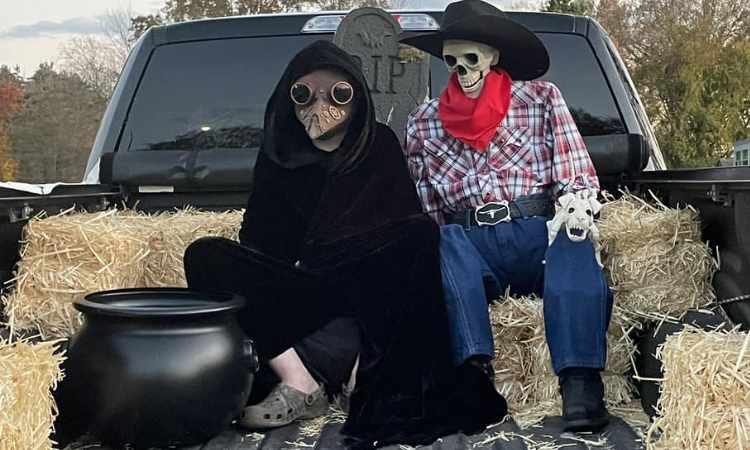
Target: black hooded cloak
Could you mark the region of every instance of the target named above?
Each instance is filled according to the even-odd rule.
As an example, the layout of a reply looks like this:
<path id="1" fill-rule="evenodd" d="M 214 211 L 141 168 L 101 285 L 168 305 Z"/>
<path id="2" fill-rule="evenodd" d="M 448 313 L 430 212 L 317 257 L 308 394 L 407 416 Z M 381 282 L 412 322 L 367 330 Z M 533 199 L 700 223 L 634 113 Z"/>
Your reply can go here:
<path id="1" fill-rule="evenodd" d="M 266 361 L 318 333 L 338 317 L 353 320 L 360 332 L 360 363 L 347 421 L 342 430 L 358 444 L 428 443 L 445 434 L 476 431 L 505 417 L 507 404 L 477 367 L 454 368 L 451 362 L 448 326 L 442 292 L 438 252 L 439 232 L 437 224 L 423 214 L 397 138 L 387 126 L 377 123 L 367 84 L 355 60 L 333 44 L 321 40 L 302 50 L 290 63 L 267 104 L 263 146 L 257 162 L 254 189 L 247 206 L 240 234 L 240 244 L 220 238 L 203 238 L 190 245 L 184 258 L 188 285 L 196 289 L 229 290 L 245 296 L 248 304 L 239 317 L 242 328 L 255 339 L 261 359 Z M 355 112 L 342 145 L 332 154 L 316 149 L 294 114 L 289 94 L 293 81 L 317 69 L 332 69 L 347 74 L 355 90 Z M 332 346 L 345 335 L 328 334 Z"/>

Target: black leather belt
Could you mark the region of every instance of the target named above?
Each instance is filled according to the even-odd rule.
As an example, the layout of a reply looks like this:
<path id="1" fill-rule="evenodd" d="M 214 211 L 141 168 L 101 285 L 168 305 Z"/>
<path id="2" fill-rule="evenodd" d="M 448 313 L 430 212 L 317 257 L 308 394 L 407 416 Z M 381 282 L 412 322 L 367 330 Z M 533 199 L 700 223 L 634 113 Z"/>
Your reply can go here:
<path id="1" fill-rule="evenodd" d="M 510 222 L 512 219 L 536 216 L 550 216 L 554 215 L 554 206 L 551 197 L 545 194 L 537 194 L 528 196 L 521 197 L 513 201 L 488 202 L 476 208 L 470 208 L 450 216 L 446 219 L 448 224 L 458 224 L 466 227 L 473 226 L 489 226 L 496 225 L 503 222 Z"/>

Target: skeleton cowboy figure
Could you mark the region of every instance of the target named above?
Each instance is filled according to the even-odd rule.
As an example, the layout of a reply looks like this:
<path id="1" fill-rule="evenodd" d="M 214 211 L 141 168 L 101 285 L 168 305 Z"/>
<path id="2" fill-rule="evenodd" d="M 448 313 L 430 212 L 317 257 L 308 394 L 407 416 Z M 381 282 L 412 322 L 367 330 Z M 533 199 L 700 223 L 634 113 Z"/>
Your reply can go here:
<path id="1" fill-rule="evenodd" d="M 408 119 L 405 153 L 423 208 L 441 227 L 441 265 L 455 365 L 481 366 L 492 377 L 490 362 L 494 351 L 487 302 L 508 289 L 516 295 L 543 295 L 546 338 L 555 372 L 559 378 L 566 431 L 598 430 L 608 423 L 600 374 L 606 362 L 606 335 L 612 307 L 612 297 L 598 261 L 597 233 L 593 219 L 600 207 L 596 199 L 598 180 L 586 147 L 558 88 L 550 82 L 532 81 L 546 73 L 550 59 L 543 44 L 531 31 L 509 19 L 502 11 L 480 0 L 464 0 L 448 5 L 440 32 L 402 37 L 401 41 L 443 59 L 452 75 L 444 93 L 415 110 Z"/>

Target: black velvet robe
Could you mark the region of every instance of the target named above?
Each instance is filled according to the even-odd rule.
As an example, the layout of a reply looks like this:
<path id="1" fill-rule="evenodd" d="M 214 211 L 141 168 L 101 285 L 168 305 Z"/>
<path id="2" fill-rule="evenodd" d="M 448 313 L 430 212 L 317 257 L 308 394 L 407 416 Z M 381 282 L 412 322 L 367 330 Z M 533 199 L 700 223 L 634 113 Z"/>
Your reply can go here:
<path id="1" fill-rule="evenodd" d="M 473 432 L 505 417 L 506 403 L 478 368 L 453 368 L 450 358 L 449 332 L 442 292 L 438 252 L 439 228 L 422 211 L 396 136 L 387 126 L 376 123 L 367 84 L 354 59 L 331 43 L 319 41 L 304 49 L 292 60 L 267 106 L 263 147 L 257 163 L 254 191 L 249 199 L 240 234 L 241 246 L 214 239 L 196 241 L 187 251 L 185 261 L 189 286 L 197 288 L 232 290 L 246 296 L 249 305 L 241 312 L 240 323 L 248 334 L 255 339 L 262 359 L 270 359 L 340 316 L 353 318 L 361 333 L 360 364 L 347 422 L 342 430 L 358 445 L 398 443 L 428 443 L 440 436 L 458 431 Z M 289 92 L 292 83 L 301 76 L 319 68 L 334 68 L 348 75 L 355 89 L 355 113 L 342 147 L 330 154 L 315 149 L 294 115 Z"/>

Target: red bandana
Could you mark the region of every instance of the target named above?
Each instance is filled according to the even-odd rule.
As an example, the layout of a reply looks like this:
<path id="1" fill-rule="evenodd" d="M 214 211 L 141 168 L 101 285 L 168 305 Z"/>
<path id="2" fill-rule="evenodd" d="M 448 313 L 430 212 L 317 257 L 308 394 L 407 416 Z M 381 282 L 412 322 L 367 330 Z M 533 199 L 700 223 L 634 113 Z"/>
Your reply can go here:
<path id="1" fill-rule="evenodd" d="M 504 71 L 493 69 L 486 76 L 480 96 L 476 99 L 472 99 L 466 96 L 460 86 L 456 74 L 452 74 L 447 87 L 442 94 L 439 100 L 438 115 L 444 128 L 449 134 L 480 152 L 484 152 L 496 132 L 497 128 L 506 116 L 510 105 L 512 80 L 508 74 Z"/>

